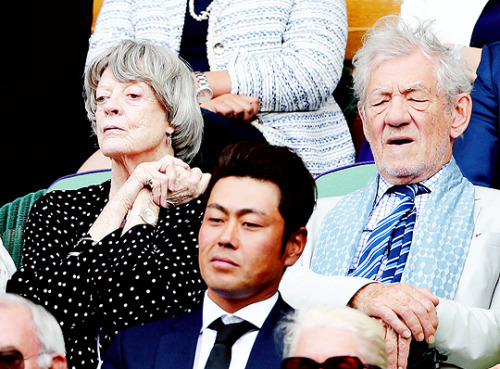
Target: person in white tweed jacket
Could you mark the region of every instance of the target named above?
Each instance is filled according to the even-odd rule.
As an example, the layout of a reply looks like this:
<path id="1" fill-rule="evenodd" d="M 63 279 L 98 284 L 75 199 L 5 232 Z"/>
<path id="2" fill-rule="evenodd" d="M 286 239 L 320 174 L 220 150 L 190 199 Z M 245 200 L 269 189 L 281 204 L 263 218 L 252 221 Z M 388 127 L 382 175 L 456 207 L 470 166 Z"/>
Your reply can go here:
<path id="1" fill-rule="evenodd" d="M 214 0 L 206 2 L 209 11 L 208 22 L 206 38 L 206 55 L 209 67 L 205 74 L 213 93 L 213 99 L 200 105 L 204 108 L 251 123 L 257 128 L 270 143 L 290 147 L 300 155 L 313 175 L 354 162 L 355 152 L 348 126 L 342 112 L 332 95 L 341 76 L 347 36 L 347 22 L 345 0 L 263 0 L 259 1 L 237 0 Z M 193 1 L 179 0 L 104 0 L 90 43 L 87 64 L 95 57 L 116 42 L 123 39 L 146 39 L 179 53 L 182 39 L 189 28 L 184 26 L 189 14 L 194 13 L 193 19 L 199 13 Z M 188 12 L 191 4 L 193 12 Z"/>

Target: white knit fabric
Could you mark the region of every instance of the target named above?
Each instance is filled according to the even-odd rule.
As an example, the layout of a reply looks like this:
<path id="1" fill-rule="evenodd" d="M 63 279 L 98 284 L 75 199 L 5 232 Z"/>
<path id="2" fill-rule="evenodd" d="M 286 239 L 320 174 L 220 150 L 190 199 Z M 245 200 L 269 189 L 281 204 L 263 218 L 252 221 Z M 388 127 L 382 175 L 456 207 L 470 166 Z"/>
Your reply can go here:
<path id="1" fill-rule="evenodd" d="M 4 293 L 6 290 L 6 286 L 9 279 L 10 279 L 17 269 L 10 255 L 4 246 L 0 238 L 0 293 Z"/>
<path id="2" fill-rule="evenodd" d="M 258 127 L 270 143 L 294 148 L 314 175 L 353 162 L 355 153 L 347 123 L 332 94 L 341 76 L 347 36 L 347 20 L 345 0 L 214 0 L 213 7 L 210 15 L 207 39 L 207 55 L 211 71 L 228 70 L 232 83 L 232 93 L 258 97 L 261 103 Z M 98 54 L 121 39 L 148 39 L 155 43 L 179 52 L 187 0 L 104 0 L 94 33 L 91 38 L 87 64 Z"/>

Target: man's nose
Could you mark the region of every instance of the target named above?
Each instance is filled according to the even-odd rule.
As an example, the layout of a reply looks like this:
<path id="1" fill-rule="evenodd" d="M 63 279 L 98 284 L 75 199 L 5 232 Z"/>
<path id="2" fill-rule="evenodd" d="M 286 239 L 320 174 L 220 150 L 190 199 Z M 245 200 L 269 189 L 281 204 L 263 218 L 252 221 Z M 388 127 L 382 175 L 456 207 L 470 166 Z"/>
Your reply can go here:
<path id="1" fill-rule="evenodd" d="M 238 247 L 239 227 L 237 221 L 228 221 L 221 230 L 219 237 L 219 245 L 226 247 L 236 248 Z"/>
<path id="2" fill-rule="evenodd" d="M 402 125 L 408 124 L 411 120 L 411 116 L 410 116 L 407 103 L 405 99 L 400 97 L 396 97 L 391 99 L 388 103 L 387 109 L 384 121 L 388 125 L 396 127 Z"/>

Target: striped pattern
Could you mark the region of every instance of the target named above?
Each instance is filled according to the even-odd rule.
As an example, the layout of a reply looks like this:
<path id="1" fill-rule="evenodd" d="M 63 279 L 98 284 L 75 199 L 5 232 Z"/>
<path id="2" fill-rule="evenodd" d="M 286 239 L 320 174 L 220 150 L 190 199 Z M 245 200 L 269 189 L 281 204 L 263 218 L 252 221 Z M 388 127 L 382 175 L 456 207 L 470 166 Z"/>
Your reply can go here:
<path id="1" fill-rule="evenodd" d="M 474 219 L 475 190 L 473 185 L 464 178 L 453 157 L 449 164 L 445 166 L 439 178 L 428 197 L 423 208 L 417 210 L 417 221 L 413 234 L 410 252 L 401 280 L 402 283 L 408 283 L 417 288 L 429 288 L 438 298 L 455 299 L 464 265 L 474 244 L 471 240 L 483 232 L 484 228 L 474 230 Z M 380 176 L 376 175 L 369 180 L 366 186 L 343 197 L 323 218 L 317 237 L 310 265 L 312 271 L 319 274 L 333 276 L 344 276 L 348 274 L 360 242 L 360 237 L 366 225 L 376 199 Z M 420 198 L 427 196 L 423 194 L 416 197 L 417 207 Z M 423 185 L 427 186 L 427 180 Z"/>
<path id="2" fill-rule="evenodd" d="M 259 1 L 237 0 L 214 0 L 208 26 L 207 45 L 207 54 L 211 70 L 228 70 L 232 83 L 232 93 L 258 97 L 261 103 L 261 112 L 256 126 L 272 144 L 290 147 L 302 157 L 312 174 L 316 175 L 354 162 L 355 151 L 346 121 L 332 94 L 341 76 L 347 36 L 347 21 L 345 0 L 263 0 Z M 91 38 L 87 62 L 117 41 L 128 38 L 147 39 L 178 52 L 180 47 L 187 0 L 105 0 L 96 24 L 95 31 Z"/>
<path id="3" fill-rule="evenodd" d="M 402 199 L 399 204 L 389 216 L 380 221 L 369 237 L 367 246 L 364 253 L 361 256 L 359 264 L 355 269 L 350 271 L 350 275 L 363 277 L 372 279 L 376 279 L 383 283 L 394 283 L 399 282 L 403 271 L 410 248 L 416 217 L 415 198 L 418 193 L 425 193 L 429 191 L 421 185 L 413 184 L 405 186 L 395 186 L 391 190 Z M 380 278 L 377 278 L 381 264 L 384 255 L 387 255 L 387 263 Z"/>

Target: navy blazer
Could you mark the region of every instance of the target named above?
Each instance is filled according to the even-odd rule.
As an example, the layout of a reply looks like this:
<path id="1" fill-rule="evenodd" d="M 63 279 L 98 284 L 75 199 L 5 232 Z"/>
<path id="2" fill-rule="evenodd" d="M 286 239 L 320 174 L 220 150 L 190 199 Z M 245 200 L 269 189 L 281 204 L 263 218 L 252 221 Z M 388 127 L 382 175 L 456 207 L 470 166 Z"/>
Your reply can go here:
<path id="1" fill-rule="evenodd" d="M 471 94 L 473 102 L 473 109 L 470 123 L 463 136 L 456 139 L 454 145 L 454 156 L 465 177 L 475 184 L 500 189 L 500 139 L 499 124 L 500 114 L 499 110 L 500 102 L 500 41 L 483 47 L 481 60 Z"/>
<path id="2" fill-rule="evenodd" d="M 103 369 L 193 369 L 197 343 L 202 323 L 202 308 L 194 312 L 137 327 L 134 327 L 118 333 L 104 357 Z M 246 369 L 279 369 L 282 361 L 282 339 L 275 339 L 275 329 L 279 321 L 293 309 L 280 297 L 263 324 L 258 334 L 247 363 Z"/>

